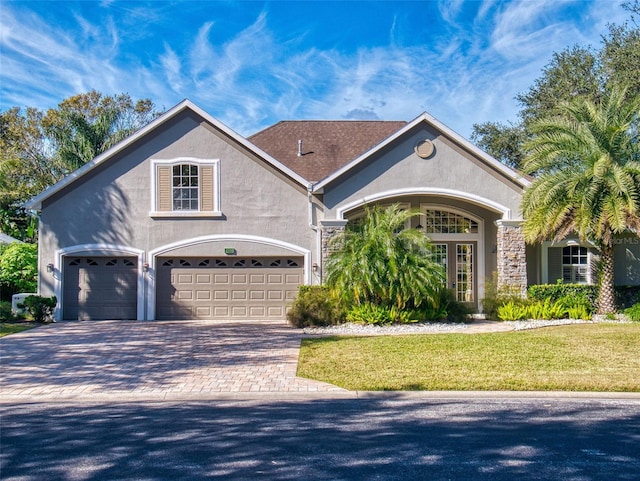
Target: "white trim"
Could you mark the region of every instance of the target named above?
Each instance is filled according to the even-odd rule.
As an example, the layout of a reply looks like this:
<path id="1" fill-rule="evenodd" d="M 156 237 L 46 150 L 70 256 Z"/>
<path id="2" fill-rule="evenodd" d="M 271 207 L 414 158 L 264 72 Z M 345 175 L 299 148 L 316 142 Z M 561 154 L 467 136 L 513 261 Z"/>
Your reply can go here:
<path id="1" fill-rule="evenodd" d="M 409 188 L 395 189 L 365 196 L 340 207 L 336 210 L 336 216 L 338 220 L 344 219 L 344 214 L 353 209 L 365 204 L 379 201 L 388 198 L 406 195 L 429 195 L 460 199 L 489 209 L 502 214 L 502 218 L 506 220 L 511 220 L 511 209 L 503 205 L 489 199 L 466 192 L 450 189 L 423 187 L 407 187 Z"/>
<path id="2" fill-rule="evenodd" d="M 68 247 L 56 250 L 55 254 L 56 264 L 53 271 L 54 283 L 54 293 L 58 300 L 58 304 L 55 309 L 54 314 L 54 320 L 61 320 L 62 314 L 63 299 L 64 261 L 64 257 L 72 255 L 89 255 L 93 254 L 99 257 L 108 256 L 130 255 L 138 258 L 137 293 L 137 320 L 144 320 L 144 304 L 145 274 L 143 269 L 144 259 L 144 251 L 139 249 L 128 246 L 112 244 L 83 244 Z M 48 273 L 41 273 L 41 275 L 48 275 Z"/>
<path id="3" fill-rule="evenodd" d="M 522 187 L 528 186 L 531 182 L 506 165 L 500 162 L 468 141 L 462 136 L 451 129 L 426 112 L 425 112 L 392 135 L 360 156 L 316 184 L 314 191 L 320 190 L 390 144 L 418 125 L 423 122 L 439 131 L 452 141 L 480 159 L 489 166 Z"/>
<path id="4" fill-rule="evenodd" d="M 220 191 L 220 159 L 216 158 L 206 158 L 186 157 L 182 156 L 169 159 L 150 159 L 151 173 L 151 210 L 148 216 L 156 218 L 193 217 L 222 217 L 220 202 L 221 198 Z M 157 167 L 161 165 L 167 165 L 172 166 L 186 164 L 195 165 L 199 167 L 209 165 L 213 166 L 213 187 L 214 191 L 213 204 L 213 211 L 204 211 L 200 210 L 188 211 L 179 211 L 161 212 L 157 210 Z M 199 206 L 202 197 L 201 170 L 198 169 L 199 184 L 198 187 L 198 202 Z"/>
<path id="5" fill-rule="evenodd" d="M 235 141 L 285 174 L 292 179 L 305 187 L 309 187 L 309 182 L 228 127 L 190 101 L 186 99 L 181 102 L 133 134 L 98 156 L 41 193 L 23 204 L 26 209 L 37 210 L 42 208 L 42 202 L 89 172 L 110 158 L 126 149 L 149 133 L 186 110 L 190 110 Z"/>
<path id="6" fill-rule="evenodd" d="M 442 204 L 426 203 L 420 203 L 420 213 L 424 214 L 425 209 L 432 208 L 445 211 L 464 216 L 474 221 L 478 224 L 478 232 L 466 234 L 435 234 L 425 233 L 433 243 L 444 242 L 476 242 L 477 249 L 476 256 L 476 269 L 477 289 L 475 303 L 476 301 L 480 310 L 482 307 L 481 301 L 484 297 L 485 291 L 485 280 L 487 275 L 485 257 L 485 220 L 463 209 Z"/>
<path id="7" fill-rule="evenodd" d="M 276 239 L 258 236 L 241 234 L 223 234 L 221 235 L 210 235 L 197 237 L 183 240 L 162 246 L 148 252 L 148 257 L 150 262 L 149 273 L 149 278 L 146 303 L 147 307 L 147 317 L 150 321 L 155 319 L 156 287 L 156 260 L 158 256 L 179 248 L 192 246 L 214 242 L 224 242 L 241 241 L 278 247 L 289 250 L 303 256 L 304 260 L 304 284 L 312 284 L 311 254 L 310 250 L 287 242 Z"/>

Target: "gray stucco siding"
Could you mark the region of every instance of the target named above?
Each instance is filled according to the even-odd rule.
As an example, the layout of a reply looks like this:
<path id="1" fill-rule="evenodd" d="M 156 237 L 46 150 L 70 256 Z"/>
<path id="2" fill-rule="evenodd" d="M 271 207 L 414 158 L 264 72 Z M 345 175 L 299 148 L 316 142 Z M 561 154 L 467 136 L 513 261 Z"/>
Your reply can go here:
<path id="1" fill-rule="evenodd" d="M 41 289 L 44 295 L 52 294 L 52 283 L 46 273 L 46 264 L 56 262 L 56 251 L 74 246 L 89 245 L 116 245 L 145 253 L 205 236 L 235 237 L 242 236 L 267 238 L 311 252 L 315 256 L 318 235 L 308 225 L 307 189 L 282 175 L 273 175 L 273 168 L 247 152 L 245 148 L 223 135 L 216 134 L 193 113 L 181 115 L 147 135 L 125 151 L 109 159 L 43 202 L 40 236 L 40 271 L 42 275 Z M 154 218 L 150 215 L 153 205 L 152 165 L 154 160 L 169 160 L 181 157 L 204 159 L 220 159 L 220 179 L 221 217 L 176 217 Z M 255 244 L 248 250 L 246 242 L 238 244 L 239 250 L 251 255 L 269 254 L 282 252 L 265 244 Z M 200 246 L 198 253 L 206 252 L 206 246 Z M 224 247 L 234 247 L 232 242 L 226 242 Z"/>
<path id="2" fill-rule="evenodd" d="M 519 214 L 519 205 L 522 188 L 478 159 L 458 147 L 441 135 L 436 136 L 426 128 L 421 128 L 403 140 L 394 148 L 383 151 L 359 165 L 354 175 L 344 177 L 344 181 L 337 180 L 325 188 L 324 197 L 327 209 L 326 218 L 336 218 L 338 209 L 367 197 L 386 192 L 401 190 L 409 192 L 412 188 L 417 192 L 430 189 L 465 193 L 489 200 L 509 210 L 511 218 L 517 218 Z M 430 158 L 424 159 L 417 156 L 414 151 L 415 143 L 426 138 L 432 139 L 435 146 L 435 152 Z"/>

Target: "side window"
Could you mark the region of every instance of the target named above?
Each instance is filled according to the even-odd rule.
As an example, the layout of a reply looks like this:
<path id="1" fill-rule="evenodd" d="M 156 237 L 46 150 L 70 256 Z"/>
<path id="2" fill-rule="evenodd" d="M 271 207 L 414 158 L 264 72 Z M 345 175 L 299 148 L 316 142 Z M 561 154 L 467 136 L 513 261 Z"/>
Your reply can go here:
<path id="1" fill-rule="evenodd" d="M 217 159 L 207 160 L 184 158 L 171 161 L 153 161 L 153 184 L 155 195 L 152 202 L 151 216 L 192 215 L 209 215 L 216 216 L 221 215 L 219 195 L 219 163 Z"/>
<path id="2" fill-rule="evenodd" d="M 182 164 L 178 165 L 174 165 L 172 169 L 172 188 L 173 210 L 176 211 L 188 210 L 195 211 L 199 210 L 199 181 L 198 166 L 187 164 Z"/>
<path id="3" fill-rule="evenodd" d="M 589 284 L 589 274 L 588 250 L 586 247 L 576 246 L 567 246 L 562 249 L 562 268 L 563 282 L 566 283 Z"/>

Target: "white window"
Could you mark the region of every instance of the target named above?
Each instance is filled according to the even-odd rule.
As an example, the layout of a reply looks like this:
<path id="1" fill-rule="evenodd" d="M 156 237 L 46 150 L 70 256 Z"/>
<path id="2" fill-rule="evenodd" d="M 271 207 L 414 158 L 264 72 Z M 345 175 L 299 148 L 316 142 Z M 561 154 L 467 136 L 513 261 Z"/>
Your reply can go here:
<path id="1" fill-rule="evenodd" d="M 188 158 L 180 158 L 166 161 L 157 160 L 152 162 L 153 189 L 152 208 L 151 216 L 156 217 L 185 216 L 220 216 L 219 161 Z"/>
<path id="2" fill-rule="evenodd" d="M 172 172 L 172 186 L 173 211 L 188 210 L 195 211 L 199 210 L 199 181 L 198 166 L 189 164 L 181 164 L 173 166 Z"/>
<path id="3" fill-rule="evenodd" d="M 563 282 L 565 283 L 590 284 L 589 273 L 589 258 L 588 249 L 586 247 L 570 245 L 562 248 L 562 272 Z"/>

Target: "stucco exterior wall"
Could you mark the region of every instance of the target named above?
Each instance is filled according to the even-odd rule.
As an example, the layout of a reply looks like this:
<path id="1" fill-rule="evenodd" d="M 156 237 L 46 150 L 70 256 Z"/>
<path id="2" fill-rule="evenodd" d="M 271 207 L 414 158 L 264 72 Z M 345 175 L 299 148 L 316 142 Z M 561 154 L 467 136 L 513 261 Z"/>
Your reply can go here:
<path id="1" fill-rule="evenodd" d="M 360 203 L 365 199 L 387 193 L 392 196 L 394 192 L 420 193 L 457 198 L 463 193 L 468 200 L 480 205 L 486 200 L 495 207 L 485 206 L 503 214 L 506 218 L 515 219 L 519 217 L 519 205 L 522 188 L 499 172 L 488 167 L 481 161 L 445 137 L 431 130 L 426 125 L 422 125 L 391 149 L 386 149 L 371 159 L 361 164 L 351 176 L 344 176 L 344 180 L 337 180 L 325 189 L 324 200 L 326 208 L 325 218 L 340 218 L 340 209 L 350 205 Z M 415 144 L 424 139 L 432 140 L 436 150 L 430 158 L 420 158 L 414 151 Z"/>
<path id="2" fill-rule="evenodd" d="M 40 270 L 43 274 L 40 288 L 43 295 L 53 295 L 53 284 L 46 274 L 46 264 L 57 262 L 56 252 L 64 248 L 83 245 L 124 246 L 140 250 L 146 255 L 153 250 L 203 236 L 221 236 L 231 239 L 235 235 L 272 239 L 310 251 L 315 259 L 318 234 L 309 227 L 306 188 L 285 177 L 191 112 L 187 111 L 156 129 L 127 150 L 108 160 L 66 188 L 44 201 L 41 216 L 40 243 Z M 189 157 L 203 159 L 220 159 L 220 207 L 223 215 L 218 218 L 194 218 L 186 217 L 152 218 L 150 214 L 153 205 L 152 160 L 169 160 L 179 157 Z M 235 247 L 238 255 L 255 255 L 259 249 L 263 255 L 283 250 L 263 243 L 258 247 L 250 242 L 228 240 L 216 248 Z M 196 252 L 200 255 L 207 251 L 207 246 L 200 243 Z"/>

